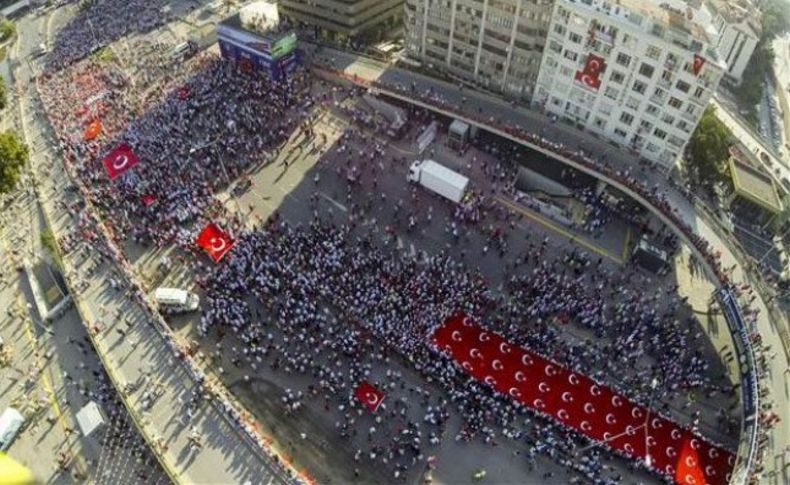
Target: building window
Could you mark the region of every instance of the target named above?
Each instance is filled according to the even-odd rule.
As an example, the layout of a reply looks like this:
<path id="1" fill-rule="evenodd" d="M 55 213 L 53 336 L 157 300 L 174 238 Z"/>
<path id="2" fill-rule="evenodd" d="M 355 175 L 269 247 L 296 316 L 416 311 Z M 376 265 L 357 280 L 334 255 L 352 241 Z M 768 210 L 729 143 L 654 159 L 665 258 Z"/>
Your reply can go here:
<path id="1" fill-rule="evenodd" d="M 549 44 L 549 49 L 554 52 L 558 54 L 562 52 L 562 45 L 558 42 L 554 40 L 551 40 Z"/>
<path id="2" fill-rule="evenodd" d="M 644 94 L 646 91 L 647 85 L 643 82 L 637 80 L 633 82 L 632 90 L 640 94 Z"/>
<path id="3" fill-rule="evenodd" d="M 670 97 L 668 104 L 672 107 L 676 109 L 680 109 L 682 105 L 682 102 L 678 99 L 674 97 Z"/>
<path id="4" fill-rule="evenodd" d="M 624 74 L 618 71 L 613 70 L 611 75 L 610 78 L 611 81 L 618 84 L 623 84 L 625 78 Z"/>
<path id="5" fill-rule="evenodd" d="M 675 117 L 670 114 L 666 113 L 662 116 L 662 121 L 667 124 L 670 125 L 674 124 Z"/>
<path id="6" fill-rule="evenodd" d="M 574 43 L 579 44 L 580 44 L 582 40 L 582 36 L 576 33 L 572 32 L 569 35 L 569 40 Z"/>
<path id="7" fill-rule="evenodd" d="M 565 32 L 565 29 L 563 25 L 559 24 L 555 24 L 554 27 L 554 32 L 562 36 Z"/>
<path id="8" fill-rule="evenodd" d="M 618 136 L 622 138 L 625 138 L 627 135 L 627 133 L 623 130 L 619 128 L 615 128 L 614 133 Z"/>
<path id="9" fill-rule="evenodd" d="M 691 85 L 686 82 L 682 80 L 678 80 L 676 84 L 676 88 L 682 92 L 684 93 L 688 93 L 690 89 Z"/>
<path id="10" fill-rule="evenodd" d="M 603 130 L 605 128 L 606 124 L 606 120 L 603 119 L 599 117 L 596 117 L 594 121 L 594 126 L 599 129 Z"/>
<path id="11" fill-rule="evenodd" d="M 652 129 L 653 125 L 652 123 L 646 120 L 641 120 L 640 123 L 640 129 L 642 129 L 646 131 L 650 131 Z"/>
<path id="12" fill-rule="evenodd" d="M 620 65 L 625 67 L 629 67 L 631 61 L 631 57 L 623 53 L 618 53 L 616 60 L 616 62 Z"/>
<path id="13" fill-rule="evenodd" d="M 639 74 L 648 78 L 648 79 L 651 78 L 655 70 L 656 69 L 652 66 L 648 64 L 644 63 L 642 63 L 639 70 Z"/>
<path id="14" fill-rule="evenodd" d="M 700 86 L 698 86 L 695 90 L 693 96 L 698 99 L 701 99 L 704 92 L 704 88 Z"/>
<path id="15" fill-rule="evenodd" d="M 653 133 L 653 135 L 657 138 L 661 140 L 663 140 L 666 138 L 667 134 L 666 132 L 658 128 L 656 128 Z"/>
<path id="16" fill-rule="evenodd" d="M 611 99 L 616 100 L 619 95 L 619 91 L 615 88 L 611 86 L 608 86 L 603 94 L 607 97 Z"/>
<path id="17" fill-rule="evenodd" d="M 646 109 L 646 113 L 653 116 L 657 116 L 659 112 L 659 108 L 654 105 L 650 104 L 649 104 Z"/>
<path id="18" fill-rule="evenodd" d="M 633 96 L 629 96 L 627 100 L 626 101 L 626 107 L 635 111 L 639 111 L 640 100 L 637 98 Z"/>
<path id="19" fill-rule="evenodd" d="M 620 118 L 620 122 L 621 122 L 626 125 L 630 126 L 634 119 L 633 115 L 627 112 L 622 112 Z"/>
<path id="20" fill-rule="evenodd" d="M 575 62 L 578 58 L 578 54 L 572 51 L 566 49 L 564 55 L 565 58 Z"/>
<path id="21" fill-rule="evenodd" d="M 658 46 L 649 45 L 646 51 L 646 57 L 647 57 L 653 60 L 659 60 L 661 55 L 661 50 Z"/>
<path id="22" fill-rule="evenodd" d="M 697 112 L 696 106 L 690 103 L 686 106 L 686 113 L 692 116 L 696 116 L 696 112 Z"/>
<path id="23" fill-rule="evenodd" d="M 682 131 L 686 133 L 690 133 L 690 128 L 687 122 L 683 120 L 681 120 L 677 123 L 677 127 Z"/>

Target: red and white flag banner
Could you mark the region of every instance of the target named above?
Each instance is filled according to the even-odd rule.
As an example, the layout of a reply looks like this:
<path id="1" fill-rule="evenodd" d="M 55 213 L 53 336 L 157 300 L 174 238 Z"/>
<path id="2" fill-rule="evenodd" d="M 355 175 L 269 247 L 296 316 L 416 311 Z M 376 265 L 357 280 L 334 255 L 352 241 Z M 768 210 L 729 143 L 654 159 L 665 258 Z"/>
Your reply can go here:
<path id="1" fill-rule="evenodd" d="M 354 391 L 354 397 L 364 405 L 371 412 L 375 412 L 384 400 L 385 394 L 380 390 L 368 382 L 363 380 L 356 388 Z"/>
<path id="2" fill-rule="evenodd" d="M 600 77 L 605 67 L 605 60 L 601 57 L 597 56 L 594 54 L 588 54 L 584 69 L 576 72 L 575 80 L 594 90 L 599 90 L 601 82 Z"/>
<path id="3" fill-rule="evenodd" d="M 448 318 L 434 332 L 431 339 L 437 350 L 452 358 L 463 371 L 488 387 L 514 400 L 627 456 L 649 463 L 649 467 L 683 485 L 725 485 L 729 482 L 736 456 L 732 452 L 701 437 L 691 430 L 632 400 L 612 388 L 597 382 L 587 376 L 558 364 L 493 332 L 482 327 L 473 319 L 461 312 Z"/>
<path id="4" fill-rule="evenodd" d="M 235 243 L 231 237 L 214 223 L 208 223 L 199 234 L 196 240 L 196 244 L 207 252 L 215 262 L 218 262 L 231 250 Z"/>
<path id="5" fill-rule="evenodd" d="M 104 166 L 111 180 L 113 180 L 127 171 L 138 163 L 139 159 L 136 155 L 131 147 L 127 143 L 122 143 L 110 152 L 103 160 Z"/>
<path id="6" fill-rule="evenodd" d="M 692 67 L 694 75 L 698 75 L 705 63 L 705 59 L 695 53 L 693 61 L 693 65 Z"/>

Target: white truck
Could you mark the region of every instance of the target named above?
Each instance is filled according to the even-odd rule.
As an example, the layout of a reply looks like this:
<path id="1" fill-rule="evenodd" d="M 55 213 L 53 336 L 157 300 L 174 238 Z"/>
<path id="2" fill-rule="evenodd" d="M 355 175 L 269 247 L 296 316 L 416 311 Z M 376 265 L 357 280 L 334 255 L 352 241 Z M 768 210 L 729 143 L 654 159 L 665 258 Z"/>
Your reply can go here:
<path id="1" fill-rule="evenodd" d="M 408 180 L 412 182 L 417 183 L 430 190 L 456 203 L 460 203 L 463 199 L 469 183 L 469 179 L 465 176 L 458 173 L 432 160 L 419 160 L 412 163 L 409 170 Z"/>

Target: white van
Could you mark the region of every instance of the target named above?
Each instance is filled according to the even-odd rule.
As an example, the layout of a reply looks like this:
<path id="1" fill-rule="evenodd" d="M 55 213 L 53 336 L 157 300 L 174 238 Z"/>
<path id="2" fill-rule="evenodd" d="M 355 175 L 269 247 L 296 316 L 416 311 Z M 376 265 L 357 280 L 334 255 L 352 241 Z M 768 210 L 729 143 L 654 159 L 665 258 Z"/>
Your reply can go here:
<path id="1" fill-rule="evenodd" d="M 7 451 L 17 436 L 25 421 L 24 417 L 16 409 L 9 407 L 0 416 L 0 451 Z"/>
<path id="2" fill-rule="evenodd" d="M 155 290 L 154 298 L 158 306 L 163 310 L 169 312 L 187 312 L 197 310 L 199 306 L 199 296 L 195 294 L 182 289 L 161 287 Z"/>
<path id="3" fill-rule="evenodd" d="M 187 57 L 190 53 L 192 48 L 189 42 L 182 42 L 174 47 L 169 54 L 171 61 L 180 61 Z"/>

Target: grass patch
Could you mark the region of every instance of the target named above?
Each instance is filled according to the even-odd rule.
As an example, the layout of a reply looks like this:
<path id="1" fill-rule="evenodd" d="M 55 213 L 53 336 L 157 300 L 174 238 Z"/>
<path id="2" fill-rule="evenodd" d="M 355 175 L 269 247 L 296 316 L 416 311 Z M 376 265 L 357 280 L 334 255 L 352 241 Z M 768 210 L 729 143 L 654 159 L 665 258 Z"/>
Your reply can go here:
<path id="1" fill-rule="evenodd" d="M 94 53 L 94 57 L 99 61 L 103 62 L 108 63 L 116 61 L 116 56 L 112 50 L 108 45 L 99 49 Z"/>

